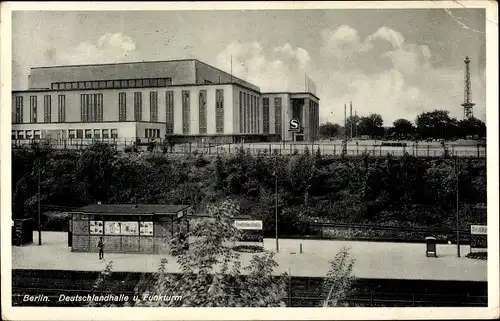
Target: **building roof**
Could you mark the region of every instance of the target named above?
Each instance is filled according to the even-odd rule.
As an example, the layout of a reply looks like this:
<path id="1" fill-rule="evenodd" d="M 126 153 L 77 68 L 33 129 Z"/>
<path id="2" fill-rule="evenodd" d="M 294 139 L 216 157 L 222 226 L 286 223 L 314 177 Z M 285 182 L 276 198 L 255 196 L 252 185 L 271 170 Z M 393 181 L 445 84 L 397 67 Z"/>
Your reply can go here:
<path id="1" fill-rule="evenodd" d="M 187 58 L 185 59 L 175 59 L 169 60 L 147 61 L 142 61 L 122 62 L 108 63 L 86 64 L 74 64 L 62 65 L 42 66 L 32 67 L 29 69 L 36 69 L 57 68 L 80 67 L 99 66 L 120 65 L 141 64 L 156 63 L 179 62 L 197 61 L 201 62 L 200 60 L 191 58 Z"/>
<path id="2" fill-rule="evenodd" d="M 73 213 L 96 213 L 114 215 L 163 215 L 176 214 L 190 207 L 189 205 L 176 205 L 154 204 L 137 204 L 139 205 L 131 204 L 92 204 L 70 211 Z"/>
<path id="3" fill-rule="evenodd" d="M 281 92 L 261 92 L 262 95 L 266 95 L 267 94 L 271 95 L 280 94 L 299 95 L 309 95 L 315 98 L 316 98 L 319 102 L 320 98 L 314 94 L 310 92 L 297 92 L 283 91 Z"/>

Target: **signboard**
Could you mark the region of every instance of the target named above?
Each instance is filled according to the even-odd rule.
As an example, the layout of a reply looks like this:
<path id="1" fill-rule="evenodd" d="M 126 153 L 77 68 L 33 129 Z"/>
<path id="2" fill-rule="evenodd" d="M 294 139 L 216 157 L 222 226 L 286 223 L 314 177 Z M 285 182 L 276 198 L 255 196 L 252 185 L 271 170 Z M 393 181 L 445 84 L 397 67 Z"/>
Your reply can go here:
<path id="1" fill-rule="evenodd" d="M 105 234 L 108 235 L 138 235 L 139 233 L 139 226 L 138 222 L 105 222 Z"/>
<path id="2" fill-rule="evenodd" d="M 153 222 L 142 222 L 141 220 L 140 225 L 140 234 L 143 235 L 147 235 L 145 236 L 151 235 L 152 237 L 153 233 Z"/>
<path id="3" fill-rule="evenodd" d="M 487 235 L 487 225 L 471 225 L 471 235 Z"/>
<path id="4" fill-rule="evenodd" d="M 235 221 L 234 224 L 235 227 L 240 230 L 262 230 L 263 227 L 262 222 L 263 221 L 257 220 L 253 221 L 247 220 L 243 221 Z"/>
<path id="5" fill-rule="evenodd" d="M 290 122 L 290 130 L 294 131 L 298 131 L 300 128 L 300 123 L 298 119 L 291 119 Z"/>
<path id="6" fill-rule="evenodd" d="M 487 225 L 471 225 L 470 248 L 472 253 L 473 248 L 474 249 L 487 249 Z"/>
<path id="7" fill-rule="evenodd" d="M 121 222 L 121 234 L 124 235 L 138 235 L 139 233 L 138 222 Z"/>
<path id="8" fill-rule="evenodd" d="M 103 233 L 103 222 L 101 221 L 90 221 L 90 234 L 93 235 L 102 235 Z"/>

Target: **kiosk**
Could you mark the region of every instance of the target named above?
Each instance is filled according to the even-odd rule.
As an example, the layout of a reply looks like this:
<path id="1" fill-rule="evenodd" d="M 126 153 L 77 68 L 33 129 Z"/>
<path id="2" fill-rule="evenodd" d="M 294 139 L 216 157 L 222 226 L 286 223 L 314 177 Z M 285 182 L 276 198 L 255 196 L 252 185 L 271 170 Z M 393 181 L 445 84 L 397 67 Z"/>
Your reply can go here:
<path id="1" fill-rule="evenodd" d="M 426 244 L 426 256 L 428 257 L 430 256 L 437 257 L 436 244 L 436 238 L 432 237 L 427 237 L 425 238 Z"/>
<path id="2" fill-rule="evenodd" d="M 82 252 L 98 252 L 97 244 L 101 236 L 106 243 L 104 248 L 106 253 L 160 253 L 167 249 L 165 240 L 175 238 L 182 234 L 186 234 L 189 229 L 188 217 L 191 213 L 191 206 L 185 205 L 140 205 L 128 204 L 124 205 L 104 204 L 94 204 L 71 211 L 71 250 Z"/>

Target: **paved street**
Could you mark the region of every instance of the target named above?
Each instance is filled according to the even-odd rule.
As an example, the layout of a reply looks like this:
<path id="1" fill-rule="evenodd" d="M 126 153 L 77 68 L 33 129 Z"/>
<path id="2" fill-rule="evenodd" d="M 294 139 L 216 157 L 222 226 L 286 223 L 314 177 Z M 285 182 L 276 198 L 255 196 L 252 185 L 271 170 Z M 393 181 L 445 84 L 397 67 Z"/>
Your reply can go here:
<path id="1" fill-rule="evenodd" d="M 469 246 L 461 246 L 462 258 L 456 258 L 456 245 L 438 245 L 438 258 L 426 258 L 424 244 L 339 241 L 311 240 L 298 240 L 282 239 L 280 243 L 280 252 L 276 257 L 278 264 L 277 273 L 288 271 L 295 276 L 309 276 L 318 277 L 325 276 L 329 267 L 328 263 L 343 246 L 351 246 L 352 257 L 356 260 L 353 271 L 355 276 L 361 278 L 421 279 L 436 280 L 456 280 L 487 281 L 487 261 L 479 261 L 463 257 L 469 252 Z M 42 232 L 43 245 L 37 246 L 38 234 L 34 232 L 34 244 L 21 247 L 12 247 L 12 269 L 50 269 L 95 271 L 102 270 L 106 262 L 98 260 L 97 253 L 83 253 L 71 252 L 67 244 L 67 234 L 62 232 Z M 163 255 L 129 254 L 120 254 L 106 253 L 106 261 L 113 261 L 115 271 L 134 272 L 152 272 L 156 271 Z M 173 258 L 166 256 L 169 260 L 168 271 L 173 272 L 179 272 L 179 267 Z M 275 251 L 275 239 L 264 239 L 264 248 Z M 241 254 L 243 265 L 250 261 L 252 254 Z M 301 242 L 303 246 L 303 254 L 298 253 Z"/>

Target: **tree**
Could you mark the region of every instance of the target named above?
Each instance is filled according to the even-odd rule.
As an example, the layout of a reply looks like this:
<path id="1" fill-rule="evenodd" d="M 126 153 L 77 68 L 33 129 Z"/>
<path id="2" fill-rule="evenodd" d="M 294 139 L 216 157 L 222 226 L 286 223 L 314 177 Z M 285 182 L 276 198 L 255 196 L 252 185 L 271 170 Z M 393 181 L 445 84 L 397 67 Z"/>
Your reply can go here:
<path id="1" fill-rule="evenodd" d="M 380 114 L 372 114 L 367 117 L 362 117 L 360 118 L 358 134 L 363 135 L 368 135 L 373 138 L 374 137 L 379 137 L 383 135 L 384 130 L 382 126 L 383 124 L 383 120 Z"/>
<path id="2" fill-rule="evenodd" d="M 351 123 L 352 125 L 352 137 L 355 137 L 360 134 L 359 129 L 361 119 L 358 115 L 354 115 L 349 117 L 348 117 L 346 121 L 346 132 L 347 136 L 351 137 Z"/>
<path id="3" fill-rule="evenodd" d="M 415 130 L 414 126 L 413 125 L 409 120 L 400 118 L 402 119 L 398 119 L 393 122 L 394 130 L 395 135 L 399 137 L 400 138 L 407 138 L 413 135 Z"/>
<path id="4" fill-rule="evenodd" d="M 327 124 L 321 124 L 319 129 L 320 133 L 320 136 L 324 138 L 329 138 L 337 136 L 340 134 L 341 126 L 337 124 L 333 124 L 329 122 L 325 123 Z"/>
<path id="5" fill-rule="evenodd" d="M 354 260 L 350 257 L 349 248 L 342 248 L 340 252 L 336 254 L 335 258 L 330 263 L 330 269 L 324 284 L 324 289 L 326 293 L 326 297 L 323 303 L 323 307 L 336 307 L 346 305 L 343 301 L 347 296 L 351 290 L 354 279 L 352 275 Z"/>
<path id="6" fill-rule="evenodd" d="M 77 173 L 77 177 L 87 188 L 85 189 L 89 192 L 88 199 L 90 202 L 101 201 L 107 201 L 108 199 L 110 181 L 112 180 L 113 164 L 116 159 L 117 154 L 116 150 L 107 144 L 97 142 L 84 150 L 78 159 L 76 169 Z"/>
<path id="7" fill-rule="evenodd" d="M 172 306 L 195 307 L 249 307 L 284 306 L 282 299 L 285 295 L 284 275 L 280 278 L 273 277 L 272 273 L 277 265 L 273 257 L 273 253 L 265 251 L 263 255 L 254 255 L 249 264 L 242 269 L 242 265 L 239 254 L 232 249 L 232 244 L 240 238 L 241 234 L 233 225 L 233 221 L 239 212 L 238 207 L 229 201 L 224 201 L 219 205 L 209 207 L 210 219 L 205 219 L 195 226 L 188 236 L 189 250 L 182 250 L 183 244 L 170 243 L 173 248 L 174 256 L 182 271 L 182 275 L 171 275 L 166 272 L 167 261 L 163 260 L 159 270 L 152 281 L 146 282 L 144 287 L 137 289 L 139 298 L 135 303 L 136 306 Z M 182 301 L 149 301 L 140 299 L 145 293 L 149 295 L 182 294 Z"/>
<path id="8" fill-rule="evenodd" d="M 486 137 L 486 124 L 482 121 L 476 118 L 472 117 L 473 118 L 468 118 L 460 121 L 458 122 L 458 126 L 460 134 L 460 137 L 465 138 L 468 136 L 477 136 L 477 138 L 481 138 Z"/>
<path id="9" fill-rule="evenodd" d="M 443 110 L 435 110 L 431 112 L 425 112 L 418 115 L 415 122 L 419 136 L 423 138 L 445 139 L 449 139 L 458 135 L 458 125 L 456 119 L 452 119 L 449 115 L 449 111 Z"/>

